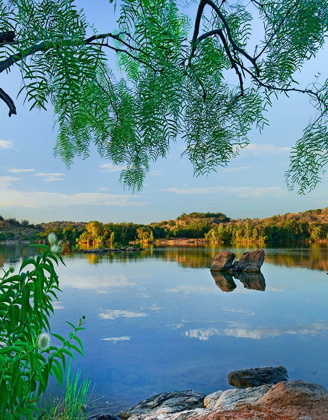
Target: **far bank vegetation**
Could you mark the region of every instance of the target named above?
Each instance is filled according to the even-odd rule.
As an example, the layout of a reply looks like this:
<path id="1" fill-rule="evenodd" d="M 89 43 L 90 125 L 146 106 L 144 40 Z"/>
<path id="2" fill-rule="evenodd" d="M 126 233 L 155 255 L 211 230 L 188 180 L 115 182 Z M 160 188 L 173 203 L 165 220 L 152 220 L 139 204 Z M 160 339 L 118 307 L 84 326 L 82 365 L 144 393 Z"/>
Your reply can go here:
<path id="1" fill-rule="evenodd" d="M 184 213 L 175 219 L 158 222 L 147 225 L 131 223 L 103 223 L 98 221 L 82 222 L 55 222 L 36 224 L 30 224 L 26 219 L 20 222 L 13 218 L 5 219 L 0 216 L 0 241 L 21 240 L 44 240 L 50 232 L 56 233 L 57 237 L 73 245 L 77 244 L 100 247 L 110 244 L 114 246 L 125 245 L 132 242 L 137 243 L 161 243 L 178 241 L 182 239 L 197 240 L 201 239 L 210 242 L 225 244 L 244 242 L 257 244 L 270 243 L 315 242 L 328 242 L 328 208 L 312 210 L 299 213 L 289 213 L 282 215 L 277 215 L 262 219 L 232 219 L 222 213 L 207 213 L 193 212 L 189 214 Z"/>

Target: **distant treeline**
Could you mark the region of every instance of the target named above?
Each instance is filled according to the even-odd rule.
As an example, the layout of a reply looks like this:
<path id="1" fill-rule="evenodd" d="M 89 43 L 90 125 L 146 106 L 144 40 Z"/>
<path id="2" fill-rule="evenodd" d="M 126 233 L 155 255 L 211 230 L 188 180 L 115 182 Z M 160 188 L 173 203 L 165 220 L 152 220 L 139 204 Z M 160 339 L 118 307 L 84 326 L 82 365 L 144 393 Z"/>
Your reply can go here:
<path id="1" fill-rule="evenodd" d="M 132 241 L 141 242 L 153 242 L 159 239 L 190 238 L 198 239 L 202 238 L 221 243 L 244 242 L 265 243 L 308 242 L 328 242 L 328 207 L 323 209 L 311 210 L 300 213 L 288 213 L 284 215 L 279 215 L 263 219 L 244 219 L 234 220 L 221 213 L 199 213 L 195 212 L 188 214 L 184 213 L 176 219 L 164 221 L 147 225 L 131 223 L 105 223 L 94 221 L 88 223 L 80 222 L 55 222 L 32 225 L 26 220 L 19 222 L 15 219 L 3 219 L 0 215 L 0 239 L 15 238 L 23 237 L 21 232 L 34 234 L 36 239 L 45 239 L 50 232 L 54 232 L 59 238 L 72 244 L 79 243 L 98 245 L 109 243 L 116 244 L 127 244 Z M 1 226 L 5 233 L 1 238 Z"/>

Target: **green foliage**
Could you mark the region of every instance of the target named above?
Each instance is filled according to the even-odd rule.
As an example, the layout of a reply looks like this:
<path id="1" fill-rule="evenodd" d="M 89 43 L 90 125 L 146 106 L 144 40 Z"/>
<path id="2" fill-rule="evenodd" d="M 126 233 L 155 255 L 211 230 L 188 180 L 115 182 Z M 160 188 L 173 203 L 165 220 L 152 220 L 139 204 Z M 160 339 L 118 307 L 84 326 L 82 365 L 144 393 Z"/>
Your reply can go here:
<path id="1" fill-rule="evenodd" d="M 328 223 L 309 222 L 306 217 L 306 212 L 300 215 L 294 215 L 274 216 L 270 218 L 262 219 L 257 219 L 241 221 L 236 221 L 222 224 L 210 230 L 205 236 L 209 240 L 222 243 L 241 242 L 263 243 L 267 242 L 280 243 L 304 241 L 315 242 L 326 241 L 328 232 Z"/>
<path id="2" fill-rule="evenodd" d="M 60 341 L 60 346 L 51 345 L 49 318 L 54 311 L 53 302 L 57 297 L 59 286 L 58 277 L 55 270 L 55 266 L 59 261 L 63 262 L 61 257 L 52 253 L 49 247 L 43 245 L 44 252 L 35 258 L 27 258 L 22 264 L 18 273 L 14 275 L 14 269 L 10 268 L 0 280 L 0 417 L 4 419 L 11 419 L 32 418 L 34 412 L 38 410 L 37 402 L 47 389 L 49 375 L 54 375 L 59 383 L 62 383 L 67 357 L 74 358 L 73 351 L 83 355 L 83 348 L 81 340 L 77 336 L 78 331 L 84 329 L 81 318 L 78 326 L 68 323 L 73 328 L 68 340 L 59 335 L 52 333 L 53 337 Z"/>
<path id="3" fill-rule="evenodd" d="M 141 227 L 136 230 L 138 239 L 139 240 L 142 242 L 153 242 L 154 238 L 152 228 L 148 226 L 143 226 L 145 227 Z"/>
<path id="4" fill-rule="evenodd" d="M 89 400 L 90 380 L 86 379 L 80 382 L 81 371 L 79 370 L 75 375 L 71 373 L 71 364 L 70 362 L 67 373 L 65 392 L 63 398 L 55 400 L 47 407 L 45 407 L 44 412 L 39 416 L 39 420 L 83 420 L 87 418 L 87 414 L 85 412 L 85 408 Z"/>
<path id="5" fill-rule="evenodd" d="M 122 0 L 119 5 L 118 26 L 101 35 L 89 24 L 83 10 L 77 10 L 74 0 L 0 0 L 0 61 L 0 73 L 17 65 L 22 73 L 22 92 L 31 108 L 47 108 L 49 102 L 53 105 L 58 129 L 56 151 L 69 166 L 75 156 L 88 157 L 90 142 L 95 143 L 102 157 L 110 159 L 115 165 L 125 164 L 120 178 L 128 187 L 140 189 L 152 161 L 167 156 L 172 142 L 181 134 L 186 143 L 185 155 L 193 162 L 195 175 L 207 174 L 228 163 L 249 143 L 248 133 L 255 126 L 261 130 L 267 123 L 263 113 L 272 105 L 272 96 L 306 93 L 316 113 L 292 152 L 290 170 L 286 173 L 287 185 L 291 188 L 298 184 L 300 194 L 313 189 L 320 180 L 323 168 L 328 162 L 327 143 L 328 82 L 316 79 L 305 88 L 299 86 L 296 76 L 306 61 L 315 57 L 324 44 L 327 34 L 328 0 L 269 0 L 232 3 L 219 0 L 198 0 L 198 10 L 194 23 L 186 13 L 187 1 L 165 0 Z M 252 13 L 254 9 L 264 27 L 263 40 L 257 40 L 254 55 L 247 52 L 249 39 L 252 35 Z M 107 65 L 116 55 L 122 78 L 116 79 L 112 70 Z M 0 97 L 7 103 L 11 114 L 16 113 L 14 102 L 1 90 Z M 234 73 L 235 83 L 226 81 L 227 70 Z M 111 53 L 107 57 L 105 48 Z"/>

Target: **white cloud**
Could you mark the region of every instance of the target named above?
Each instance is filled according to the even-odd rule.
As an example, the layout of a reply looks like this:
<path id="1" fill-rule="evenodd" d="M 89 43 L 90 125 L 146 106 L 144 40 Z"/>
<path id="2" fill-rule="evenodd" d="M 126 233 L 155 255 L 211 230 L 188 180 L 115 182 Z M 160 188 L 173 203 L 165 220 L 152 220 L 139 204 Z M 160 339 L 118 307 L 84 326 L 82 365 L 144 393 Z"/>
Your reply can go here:
<path id="1" fill-rule="evenodd" d="M 126 166 L 118 166 L 114 165 L 111 163 L 106 163 L 108 164 L 103 164 L 98 167 L 101 169 L 100 172 L 118 172 L 124 169 L 126 169 Z"/>
<path id="2" fill-rule="evenodd" d="M 20 178 L 9 176 L 0 176 L 0 190 L 5 189 L 9 186 L 10 186 L 11 183 L 15 181 L 19 181 L 20 179 Z M 0 202 L 1 200 L 1 194 L 0 196 Z M 3 196 L 2 198 L 4 198 Z"/>
<path id="3" fill-rule="evenodd" d="M 101 340 L 106 341 L 110 341 L 114 343 L 115 344 L 120 341 L 128 341 L 132 338 L 128 336 L 123 336 L 121 337 L 114 337 L 104 338 Z"/>
<path id="4" fill-rule="evenodd" d="M 97 189 L 99 190 L 97 191 L 103 191 L 101 192 L 108 191 L 108 188 L 106 187 L 101 187 Z"/>
<path id="5" fill-rule="evenodd" d="M 266 144 L 250 143 L 250 144 L 241 150 L 240 153 L 243 155 L 248 154 L 256 156 L 274 155 L 285 154 L 283 153 L 288 153 L 292 150 L 291 149 L 290 147 L 278 147 L 270 144 Z"/>
<path id="6" fill-rule="evenodd" d="M 224 168 L 220 171 L 223 173 L 239 173 L 247 170 L 250 169 L 250 166 L 243 166 L 241 167 L 232 167 Z"/>
<path id="7" fill-rule="evenodd" d="M 41 173 L 39 172 L 34 175 L 36 177 L 41 177 L 47 182 L 59 181 L 63 181 L 63 177 L 65 177 L 65 174 L 63 173 Z"/>
<path id="8" fill-rule="evenodd" d="M 271 197 L 273 196 L 278 197 L 287 194 L 287 192 L 285 189 L 278 187 L 239 187 L 217 186 L 211 187 L 205 187 L 193 188 L 185 187 L 181 188 L 177 187 L 173 187 L 162 190 L 165 191 L 171 192 L 182 195 L 207 194 L 220 194 L 235 195 L 239 197 Z"/>
<path id="9" fill-rule="evenodd" d="M 9 149 L 13 148 L 13 145 L 11 141 L 1 140 L 0 141 L 0 149 Z"/>
<path id="10" fill-rule="evenodd" d="M 164 174 L 164 172 L 160 170 L 151 170 L 150 172 L 150 176 L 159 176 Z"/>
<path id="11" fill-rule="evenodd" d="M 27 173 L 34 172 L 34 169 L 10 169 L 6 172 L 15 173 Z"/>
<path id="12" fill-rule="evenodd" d="M 120 207 L 139 206 L 143 206 L 147 203 L 139 203 L 134 201 L 138 196 L 134 196 L 118 195 L 106 193 L 78 193 L 70 195 L 59 193 L 53 193 L 38 191 L 20 191 L 5 189 L 12 181 L 18 181 L 20 178 L 8 177 L 0 177 L 0 208 L 7 208 L 15 206 L 19 207 L 38 208 L 58 208 L 74 206 L 87 206 L 91 205 L 96 206 L 116 206 Z"/>
<path id="13" fill-rule="evenodd" d="M 53 308 L 56 310 L 64 309 L 64 304 L 63 306 L 62 302 L 58 301 L 53 303 Z"/>
<path id="14" fill-rule="evenodd" d="M 154 304 L 149 307 L 145 308 L 140 308 L 143 309 L 154 311 L 156 312 L 157 311 L 162 311 L 166 308 L 158 306 L 157 304 Z"/>
<path id="15" fill-rule="evenodd" d="M 105 310 L 104 312 L 100 313 L 99 312 L 99 317 L 103 319 L 108 319 L 113 320 L 119 318 L 133 318 L 144 317 L 149 316 L 145 313 L 139 312 L 134 312 L 123 310 Z"/>

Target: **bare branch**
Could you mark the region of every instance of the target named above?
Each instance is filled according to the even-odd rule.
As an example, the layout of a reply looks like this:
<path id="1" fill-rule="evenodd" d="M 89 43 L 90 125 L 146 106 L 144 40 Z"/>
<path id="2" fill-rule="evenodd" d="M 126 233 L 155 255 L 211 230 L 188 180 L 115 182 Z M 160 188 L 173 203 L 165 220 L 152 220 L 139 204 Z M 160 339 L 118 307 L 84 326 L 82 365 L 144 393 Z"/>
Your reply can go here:
<path id="1" fill-rule="evenodd" d="M 17 114 L 16 108 L 14 103 L 10 96 L 5 92 L 4 91 L 4 90 L 0 88 L 0 99 L 4 101 L 8 107 L 9 109 L 9 116 L 10 118 L 12 114 Z"/>

